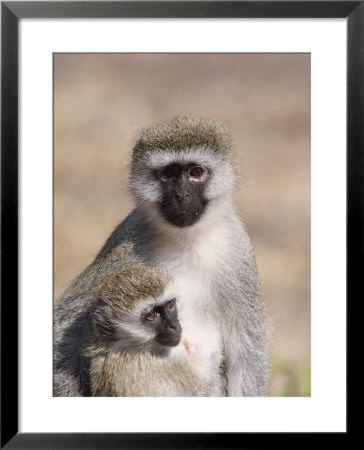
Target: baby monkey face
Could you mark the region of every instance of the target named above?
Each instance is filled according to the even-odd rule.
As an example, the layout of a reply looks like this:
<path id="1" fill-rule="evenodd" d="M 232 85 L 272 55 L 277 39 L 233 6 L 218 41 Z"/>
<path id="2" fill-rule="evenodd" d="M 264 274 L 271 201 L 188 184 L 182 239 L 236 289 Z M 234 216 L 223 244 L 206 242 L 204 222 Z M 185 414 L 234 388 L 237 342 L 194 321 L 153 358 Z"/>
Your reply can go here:
<path id="1" fill-rule="evenodd" d="M 164 303 L 156 306 L 155 306 L 144 315 L 143 320 L 146 326 L 154 330 L 155 336 L 154 340 L 159 344 L 163 346 L 177 346 L 181 339 L 181 333 L 182 331 L 181 326 L 178 320 L 176 302 L 174 298 Z"/>

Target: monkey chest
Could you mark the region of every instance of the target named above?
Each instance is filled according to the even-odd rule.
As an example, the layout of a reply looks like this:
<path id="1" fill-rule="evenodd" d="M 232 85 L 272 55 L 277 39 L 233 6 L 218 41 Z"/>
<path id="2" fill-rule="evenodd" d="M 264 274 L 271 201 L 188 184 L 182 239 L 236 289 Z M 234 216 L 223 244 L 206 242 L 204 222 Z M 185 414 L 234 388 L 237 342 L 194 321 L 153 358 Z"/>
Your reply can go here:
<path id="1" fill-rule="evenodd" d="M 180 252 L 175 251 L 161 252 L 155 260 L 160 268 L 168 273 L 176 287 L 178 316 L 181 324 L 188 359 L 203 378 L 212 379 L 220 373 L 220 367 L 222 363 L 222 340 L 218 320 L 221 315 L 216 313 L 219 308 L 219 296 L 218 281 L 221 277 L 221 264 L 223 260 L 221 246 L 209 246 L 210 240 L 203 242 L 196 246 L 190 245 Z M 225 253 L 228 246 L 224 245 Z M 216 378 L 212 383 L 217 384 Z"/>
<path id="2" fill-rule="evenodd" d="M 212 311 L 215 302 L 213 298 L 215 294 L 210 283 L 196 271 L 181 273 L 177 271 L 174 275 L 173 280 L 177 288 L 178 297 L 177 301 L 178 309 L 178 314 L 182 329 L 183 338 L 182 343 L 186 349 L 189 361 L 199 373 L 204 378 L 214 377 L 219 372 L 219 368 L 222 362 L 222 350 L 221 337 L 218 325 Z"/>

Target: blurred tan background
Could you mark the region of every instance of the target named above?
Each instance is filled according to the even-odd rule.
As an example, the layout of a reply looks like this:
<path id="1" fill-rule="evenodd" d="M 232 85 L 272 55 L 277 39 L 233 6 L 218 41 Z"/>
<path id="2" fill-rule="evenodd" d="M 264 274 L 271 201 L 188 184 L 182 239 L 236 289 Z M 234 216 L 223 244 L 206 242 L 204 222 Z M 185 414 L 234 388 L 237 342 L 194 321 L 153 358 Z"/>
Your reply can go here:
<path id="1" fill-rule="evenodd" d="M 254 246 L 265 299 L 271 322 L 272 373 L 270 396 L 310 396 L 310 55 L 303 54 L 55 54 L 54 59 L 54 294 L 56 300 L 74 278 L 91 262 L 115 226 L 131 211 L 133 203 L 126 189 L 128 163 L 134 138 L 138 129 L 177 114 L 203 115 L 223 121 L 231 133 L 241 168 L 242 180 L 238 202 Z"/>

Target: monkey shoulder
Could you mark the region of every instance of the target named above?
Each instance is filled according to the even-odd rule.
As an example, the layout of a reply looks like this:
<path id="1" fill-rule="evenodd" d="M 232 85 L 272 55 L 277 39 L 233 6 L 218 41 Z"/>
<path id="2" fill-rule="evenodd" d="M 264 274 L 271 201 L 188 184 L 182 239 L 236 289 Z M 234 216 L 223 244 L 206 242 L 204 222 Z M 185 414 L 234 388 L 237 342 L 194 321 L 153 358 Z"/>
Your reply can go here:
<path id="1" fill-rule="evenodd" d="M 136 241 L 132 236 L 138 222 L 133 211 L 125 220 L 118 225 L 99 252 L 95 259 L 70 285 L 56 303 L 55 312 L 55 323 L 56 325 L 66 321 L 68 317 L 75 317 L 80 313 L 84 314 L 85 310 L 92 305 L 95 299 L 95 290 L 110 276 L 116 272 L 126 267 L 130 267 L 144 264 L 142 260 L 135 252 Z"/>
<path id="2" fill-rule="evenodd" d="M 135 208 L 113 231 L 99 252 L 95 260 L 95 264 L 108 265 L 115 268 L 115 264 L 119 266 L 125 264 L 134 265 L 142 262 L 142 258 L 138 255 L 138 249 L 142 243 L 143 239 L 143 231 L 145 227 L 142 218 Z"/>

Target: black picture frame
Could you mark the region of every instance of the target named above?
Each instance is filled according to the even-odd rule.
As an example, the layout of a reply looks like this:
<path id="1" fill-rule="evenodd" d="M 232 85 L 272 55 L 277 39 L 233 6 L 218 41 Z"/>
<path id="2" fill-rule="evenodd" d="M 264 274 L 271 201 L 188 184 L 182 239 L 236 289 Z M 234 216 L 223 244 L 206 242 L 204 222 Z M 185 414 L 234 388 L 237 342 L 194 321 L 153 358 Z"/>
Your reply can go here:
<path id="1" fill-rule="evenodd" d="M 260 433 L 136 433 L 18 433 L 18 427 L 18 291 L 18 76 L 18 29 L 19 19 L 26 18 L 246 18 L 347 18 L 347 213 L 347 301 L 363 298 L 363 289 L 360 282 L 363 272 L 363 209 L 364 187 L 363 177 L 364 139 L 364 1 L 168 1 L 131 1 L 39 2 L 6 1 L 1 3 L 1 62 L 2 68 L 1 91 L 1 262 L 1 448 L 18 449 L 86 449 L 189 448 L 254 448 L 271 445 L 273 437 L 279 434 L 282 446 L 292 446 L 297 440 L 304 445 L 310 437 L 309 433 L 300 434 Z M 348 432 L 335 434 L 335 440 L 339 443 L 349 437 Z M 315 433 L 315 443 L 327 438 L 327 434 Z M 352 351 L 348 344 L 348 354 Z"/>

